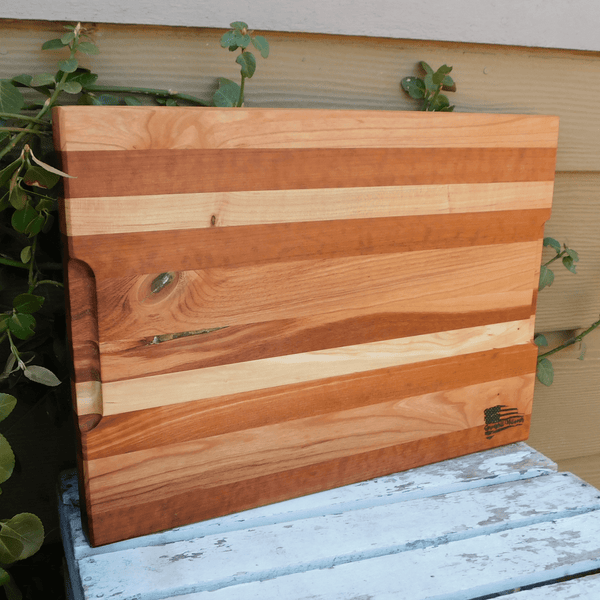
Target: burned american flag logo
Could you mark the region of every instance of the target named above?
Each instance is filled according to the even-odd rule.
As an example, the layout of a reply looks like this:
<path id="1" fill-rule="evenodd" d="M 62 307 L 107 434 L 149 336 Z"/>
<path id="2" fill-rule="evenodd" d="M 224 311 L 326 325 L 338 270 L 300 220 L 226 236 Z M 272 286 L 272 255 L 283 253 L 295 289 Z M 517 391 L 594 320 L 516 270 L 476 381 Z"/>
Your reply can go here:
<path id="1" fill-rule="evenodd" d="M 506 429 L 513 427 L 522 425 L 524 422 L 524 415 L 519 413 L 517 409 L 509 407 L 505 405 L 497 405 L 484 410 L 485 422 L 485 430 L 486 438 L 490 439 L 496 434 Z"/>

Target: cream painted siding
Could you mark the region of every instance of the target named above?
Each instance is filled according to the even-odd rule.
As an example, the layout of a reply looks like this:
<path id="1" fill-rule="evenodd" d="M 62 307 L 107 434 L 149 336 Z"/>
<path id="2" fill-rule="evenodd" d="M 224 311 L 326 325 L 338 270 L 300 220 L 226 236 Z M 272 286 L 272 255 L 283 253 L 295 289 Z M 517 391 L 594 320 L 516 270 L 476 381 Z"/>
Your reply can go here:
<path id="1" fill-rule="evenodd" d="M 600 315 L 600 109 L 600 54 L 593 52 L 352 36 L 264 32 L 271 44 L 271 55 L 266 61 L 259 58 L 256 76 L 247 82 L 247 104 L 274 107 L 303 107 L 413 110 L 416 106 L 398 90 L 401 77 L 415 73 L 418 60 L 425 60 L 435 67 L 445 63 L 452 65 L 458 91 L 451 95 L 458 111 L 551 114 L 561 118 L 553 215 L 545 232 L 579 251 L 581 258 L 578 276 L 557 267 L 555 285 L 539 293 L 537 330 L 564 337 L 565 332 L 586 327 Z M 106 24 L 92 26 L 93 36 L 100 49 L 100 55 L 86 58 L 84 63 L 100 75 L 99 84 L 173 89 L 209 99 L 219 76 L 237 78 L 239 70 L 232 55 L 218 45 L 222 31 L 188 27 L 138 26 Z M 578 361 L 574 351 L 555 357 L 556 383 L 550 388 L 536 386 L 531 445 L 600 487 L 600 333 L 590 335 L 586 360 Z M 24 72 L 51 71 L 60 53 L 40 51 L 41 43 L 61 33 L 60 25 L 44 22 L 0 20 L 0 77 L 9 77 Z M 242 16 L 237 9 L 230 10 L 233 17 Z"/>

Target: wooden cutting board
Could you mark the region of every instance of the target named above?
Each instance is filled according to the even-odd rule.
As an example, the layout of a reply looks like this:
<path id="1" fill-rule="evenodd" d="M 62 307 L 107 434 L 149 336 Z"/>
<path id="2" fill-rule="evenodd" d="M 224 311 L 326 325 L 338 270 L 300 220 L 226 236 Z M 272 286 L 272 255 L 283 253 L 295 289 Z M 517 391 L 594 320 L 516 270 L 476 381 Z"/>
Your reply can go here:
<path id="1" fill-rule="evenodd" d="M 543 116 L 364 111 L 134 107 L 62 107 L 54 110 L 55 145 L 69 174 L 60 213 L 67 261 L 70 335 L 73 355 L 73 397 L 79 424 L 80 475 L 91 544 L 100 545 L 366 479 L 528 438 L 537 353 L 532 341 L 544 223 L 550 216 L 559 118 Z"/>

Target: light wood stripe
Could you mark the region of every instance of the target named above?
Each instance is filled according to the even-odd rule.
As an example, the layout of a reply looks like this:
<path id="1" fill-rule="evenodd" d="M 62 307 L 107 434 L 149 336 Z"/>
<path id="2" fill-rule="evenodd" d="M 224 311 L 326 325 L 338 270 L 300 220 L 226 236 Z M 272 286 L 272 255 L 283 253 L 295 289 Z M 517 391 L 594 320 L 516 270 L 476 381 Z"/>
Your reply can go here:
<path id="1" fill-rule="evenodd" d="M 445 390 L 455 389 L 479 383 L 530 374 L 534 371 L 537 357 L 537 349 L 532 343 L 505 348 L 466 354 L 322 380 L 289 385 L 167 406 L 102 417 L 85 436 L 84 456 L 89 460 L 162 446 L 164 439 L 173 444 L 323 414 Z M 80 417 L 80 423 L 91 417 Z"/>
<path id="2" fill-rule="evenodd" d="M 90 488 L 95 491 L 98 504 L 112 503 L 118 505 L 130 493 L 166 499 L 191 480 L 197 478 L 196 488 L 212 488 L 343 457 L 412 441 L 423 437 L 424 430 L 429 437 L 484 425 L 484 409 L 499 404 L 508 404 L 523 415 L 531 413 L 532 393 L 535 375 L 529 375 L 482 383 L 452 390 L 448 390 L 322 415 L 166 446 L 159 452 L 152 449 L 89 461 Z M 111 486 L 104 485 L 103 477 L 111 476 Z M 262 458 L 248 463 L 248 455 Z"/>
<path id="3" fill-rule="evenodd" d="M 220 192 L 212 193 L 65 199 L 66 235 L 73 236 L 210 228 L 281 223 L 377 218 L 424 215 L 551 208 L 553 181 L 538 182 L 374 187 L 268 191 Z"/>
<path id="4" fill-rule="evenodd" d="M 125 196 L 135 191 L 136 195 L 152 195 L 240 191 L 370 187 L 480 183 L 551 181 L 554 176 L 556 148 L 445 148 L 338 148 L 284 149 L 150 150 L 71 152 L 63 161 L 63 167 L 73 178 L 64 180 L 65 194 L 69 198 Z"/>
<path id="5" fill-rule="evenodd" d="M 239 108 L 234 109 L 149 107 L 94 107 L 54 108 L 55 137 L 61 151 L 128 150 L 157 148 L 176 149 L 223 148 L 400 147 L 416 148 L 425 147 L 556 147 L 558 134 L 558 117 L 532 115 L 437 113 L 424 113 L 392 111 L 336 110 L 332 120 L 332 110 Z"/>
<path id="6" fill-rule="evenodd" d="M 102 384 L 102 415 L 110 415 L 225 395 L 339 376 L 417 362 L 511 346 L 530 342 L 533 335 L 533 319 L 529 319 L 399 339 L 271 358 L 180 372 L 107 383 Z M 80 415 L 84 409 L 83 405 L 77 408 Z M 178 390 L 176 397 L 170 392 L 174 389 Z"/>

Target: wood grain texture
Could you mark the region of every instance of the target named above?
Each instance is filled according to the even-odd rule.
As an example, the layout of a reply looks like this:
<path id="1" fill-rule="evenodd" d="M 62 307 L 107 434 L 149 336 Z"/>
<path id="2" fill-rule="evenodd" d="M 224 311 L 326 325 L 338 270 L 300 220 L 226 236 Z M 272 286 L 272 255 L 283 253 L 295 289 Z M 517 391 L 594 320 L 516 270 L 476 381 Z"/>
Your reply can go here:
<path id="1" fill-rule="evenodd" d="M 80 425 L 80 454 L 91 539 L 96 544 L 230 512 L 503 443 L 525 439 L 529 427 L 536 354 L 532 341 L 544 223 L 549 218 L 556 150 L 557 119 L 540 117 L 479 115 L 473 118 L 395 112 L 226 110 L 103 110 L 75 107 L 55 111 L 57 145 L 70 178 L 61 207 L 63 237 L 70 262 L 86 267 L 75 271 L 69 300 L 76 309 L 74 345 L 76 409 Z M 91 339 L 91 348 L 77 342 L 82 336 Z"/>
<path id="2" fill-rule="evenodd" d="M 353 219 L 384 218 L 440 214 L 471 213 L 551 208 L 553 181 L 536 182 L 407 186 L 279 190 L 110 197 L 64 199 L 62 208 L 65 215 L 68 229 L 62 231 L 69 236 L 89 236 L 124 233 L 168 231 L 217 227 L 223 227 Z M 317 204 L 314 199 L 317 194 L 320 200 Z M 177 206 L 177 211 L 171 210 L 172 205 Z"/>

